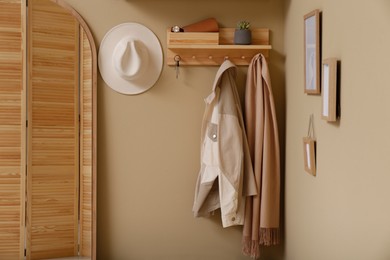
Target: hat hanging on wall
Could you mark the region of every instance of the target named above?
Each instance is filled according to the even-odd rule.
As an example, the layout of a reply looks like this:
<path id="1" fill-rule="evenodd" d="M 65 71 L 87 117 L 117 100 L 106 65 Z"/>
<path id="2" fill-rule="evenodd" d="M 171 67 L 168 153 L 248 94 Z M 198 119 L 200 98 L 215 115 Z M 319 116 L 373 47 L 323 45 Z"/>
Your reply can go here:
<path id="1" fill-rule="evenodd" d="M 151 88 L 156 82 L 161 74 L 163 62 L 163 55 L 161 46 L 159 41 L 155 34 L 149 29 L 143 25 L 136 23 L 122 23 L 109 30 L 104 37 L 100 45 L 98 59 L 100 74 L 107 85 L 119 93 L 131 95 L 139 94 L 144 92 Z"/>

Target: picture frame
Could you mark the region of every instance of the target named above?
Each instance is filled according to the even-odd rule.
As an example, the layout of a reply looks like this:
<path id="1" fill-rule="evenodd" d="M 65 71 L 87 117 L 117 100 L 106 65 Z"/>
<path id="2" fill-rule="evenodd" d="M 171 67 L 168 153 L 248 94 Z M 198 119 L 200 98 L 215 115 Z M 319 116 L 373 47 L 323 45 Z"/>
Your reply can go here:
<path id="1" fill-rule="evenodd" d="M 304 137 L 303 140 L 304 160 L 304 167 L 305 171 L 314 176 L 316 176 L 316 142 L 314 138 L 310 137 Z"/>
<path id="2" fill-rule="evenodd" d="M 305 15 L 304 16 L 304 77 L 305 81 L 304 86 L 304 93 L 311 94 L 321 94 L 320 86 L 321 70 L 320 44 L 320 10 L 316 9 Z"/>
<path id="3" fill-rule="evenodd" d="M 330 58 L 323 60 L 322 65 L 322 111 L 321 118 L 329 122 L 333 122 L 337 120 L 337 58 Z"/>

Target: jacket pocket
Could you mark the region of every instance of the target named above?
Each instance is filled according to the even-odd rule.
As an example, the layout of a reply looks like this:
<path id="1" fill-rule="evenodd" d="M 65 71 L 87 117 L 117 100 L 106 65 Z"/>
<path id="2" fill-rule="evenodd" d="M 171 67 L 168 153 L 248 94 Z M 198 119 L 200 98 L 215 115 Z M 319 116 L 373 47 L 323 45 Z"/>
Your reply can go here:
<path id="1" fill-rule="evenodd" d="M 217 142 L 218 140 L 218 125 L 213 123 L 209 122 L 207 128 L 207 135 L 210 140 L 214 142 Z"/>
<path id="2" fill-rule="evenodd" d="M 208 122 L 206 131 L 206 135 L 204 139 L 204 144 L 203 148 L 202 161 L 206 166 L 217 166 L 219 165 L 218 144 L 218 125 L 210 122 Z"/>

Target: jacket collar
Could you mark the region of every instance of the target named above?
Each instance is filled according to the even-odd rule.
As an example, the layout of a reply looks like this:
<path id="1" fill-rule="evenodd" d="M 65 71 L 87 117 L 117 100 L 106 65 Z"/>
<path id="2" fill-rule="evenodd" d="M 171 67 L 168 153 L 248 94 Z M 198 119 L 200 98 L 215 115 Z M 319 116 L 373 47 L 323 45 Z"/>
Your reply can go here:
<path id="1" fill-rule="evenodd" d="M 225 71 L 229 70 L 230 73 L 232 73 L 234 78 L 236 77 L 237 69 L 236 65 L 235 65 L 229 60 L 225 60 L 221 65 L 217 72 L 214 82 L 212 90 L 212 92 L 205 100 L 206 103 L 209 104 L 214 100 L 217 95 L 216 93 L 216 89 L 219 84 L 221 77 Z"/>

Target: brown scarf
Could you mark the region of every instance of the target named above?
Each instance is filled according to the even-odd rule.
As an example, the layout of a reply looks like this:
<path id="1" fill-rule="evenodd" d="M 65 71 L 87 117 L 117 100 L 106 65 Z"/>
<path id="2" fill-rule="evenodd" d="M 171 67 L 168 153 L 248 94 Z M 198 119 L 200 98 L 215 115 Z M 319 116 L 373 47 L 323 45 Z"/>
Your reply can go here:
<path id="1" fill-rule="evenodd" d="M 278 244 L 280 239 L 279 223 L 280 205 L 280 157 L 278 131 L 275 109 L 267 63 L 265 57 L 261 54 L 257 54 L 252 60 L 249 66 L 246 85 L 245 104 L 245 119 L 248 141 L 256 182 L 258 194 L 254 196 L 247 197 L 243 234 L 243 254 L 257 259 L 260 255 L 260 245 L 268 246 Z"/>

